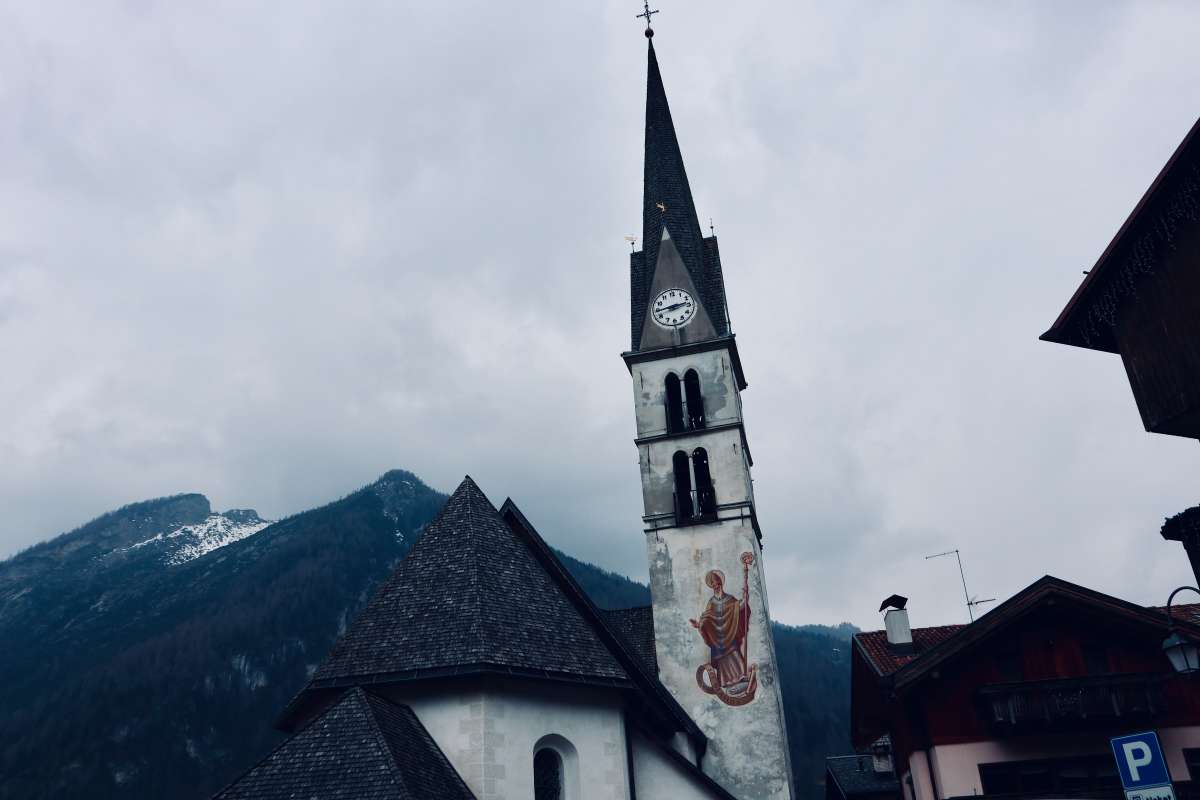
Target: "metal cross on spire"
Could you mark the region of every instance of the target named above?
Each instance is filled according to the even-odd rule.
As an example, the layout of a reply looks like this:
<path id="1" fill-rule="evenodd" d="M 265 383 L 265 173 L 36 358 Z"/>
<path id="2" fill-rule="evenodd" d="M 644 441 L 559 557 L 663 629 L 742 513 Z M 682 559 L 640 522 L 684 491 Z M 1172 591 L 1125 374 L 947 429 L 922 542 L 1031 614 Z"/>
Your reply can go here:
<path id="1" fill-rule="evenodd" d="M 646 21 L 646 35 L 648 38 L 653 36 L 653 31 L 651 27 L 651 19 L 654 14 L 661 13 L 656 9 L 651 11 L 648 0 L 644 0 L 644 13 L 635 16 L 638 18 L 644 18 Z"/>

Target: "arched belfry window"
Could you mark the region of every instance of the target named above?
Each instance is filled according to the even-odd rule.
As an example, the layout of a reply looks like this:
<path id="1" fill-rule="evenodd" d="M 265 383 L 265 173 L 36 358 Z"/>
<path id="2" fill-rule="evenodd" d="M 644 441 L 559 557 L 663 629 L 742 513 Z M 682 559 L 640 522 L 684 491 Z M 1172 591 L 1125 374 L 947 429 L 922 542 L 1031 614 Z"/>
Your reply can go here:
<path id="1" fill-rule="evenodd" d="M 534 774 L 534 800 L 564 800 L 563 762 L 561 757 L 557 751 L 550 747 L 544 747 L 535 753 L 533 766 Z"/>
<path id="2" fill-rule="evenodd" d="M 675 489 L 675 501 L 676 519 L 678 524 L 684 524 L 692 519 L 695 515 L 695 506 L 693 502 L 690 461 L 688 455 L 684 450 L 676 451 L 672 459 Z"/>
<path id="3" fill-rule="evenodd" d="M 688 427 L 692 429 L 703 429 L 705 425 L 704 405 L 701 393 L 698 373 L 693 368 L 685 372 L 684 382 Z"/>
<path id="4" fill-rule="evenodd" d="M 668 373 L 665 380 L 667 428 L 668 432 L 673 433 L 681 432 L 685 429 L 682 392 L 679 378 L 673 373 Z"/>
<path id="5" fill-rule="evenodd" d="M 696 512 L 698 516 L 715 515 L 716 511 L 716 505 L 715 492 L 713 488 L 707 453 L 703 447 L 694 449 L 692 456 L 692 465 L 695 476 Z"/>

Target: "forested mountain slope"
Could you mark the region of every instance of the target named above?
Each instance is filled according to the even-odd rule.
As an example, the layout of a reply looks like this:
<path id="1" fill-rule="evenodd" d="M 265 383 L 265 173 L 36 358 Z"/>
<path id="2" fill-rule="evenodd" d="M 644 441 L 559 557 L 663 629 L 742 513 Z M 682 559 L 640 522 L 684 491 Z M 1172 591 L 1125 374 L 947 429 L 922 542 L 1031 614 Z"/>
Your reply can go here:
<path id="1" fill-rule="evenodd" d="M 339 501 L 271 524 L 249 509 L 214 513 L 202 494 L 181 495 L 130 505 L 0 563 L 0 776 L 0 798 L 205 798 L 264 754 L 281 739 L 270 724 L 445 500 L 412 474 L 397 470 Z M 848 670 L 846 629 L 775 627 L 795 771 L 805 796 L 817 798 L 825 754 L 848 748 Z M 599 606 L 613 608 L 649 603 L 646 586 L 564 555 L 563 561 Z"/>

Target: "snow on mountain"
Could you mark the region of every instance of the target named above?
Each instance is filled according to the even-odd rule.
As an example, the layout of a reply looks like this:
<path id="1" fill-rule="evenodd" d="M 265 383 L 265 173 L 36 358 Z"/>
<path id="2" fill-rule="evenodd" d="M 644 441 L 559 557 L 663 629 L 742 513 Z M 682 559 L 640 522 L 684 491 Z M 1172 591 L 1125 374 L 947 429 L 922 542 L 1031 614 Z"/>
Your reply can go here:
<path id="1" fill-rule="evenodd" d="M 122 551 L 130 551 L 149 546 L 167 546 L 164 562 L 169 565 L 178 565 L 192 560 L 220 548 L 253 535 L 270 525 L 271 521 L 261 519 L 253 510 L 233 510 L 222 513 L 214 513 L 198 524 L 185 525 L 166 531 L 122 549 Z"/>

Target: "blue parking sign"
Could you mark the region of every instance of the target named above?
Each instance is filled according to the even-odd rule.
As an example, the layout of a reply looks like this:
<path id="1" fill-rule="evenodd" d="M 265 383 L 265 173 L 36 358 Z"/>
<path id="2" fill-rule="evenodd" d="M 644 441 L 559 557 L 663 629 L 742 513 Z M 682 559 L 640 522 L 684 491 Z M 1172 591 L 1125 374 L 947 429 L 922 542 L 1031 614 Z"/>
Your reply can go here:
<path id="1" fill-rule="evenodd" d="M 1127 795 L 1134 792 L 1143 792 L 1143 796 L 1159 794 L 1155 792 L 1144 793 L 1143 791 L 1157 787 L 1169 787 L 1171 782 L 1164 757 L 1156 733 L 1147 732 L 1133 735 L 1112 738 L 1111 743 L 1121 780 Z"/>

